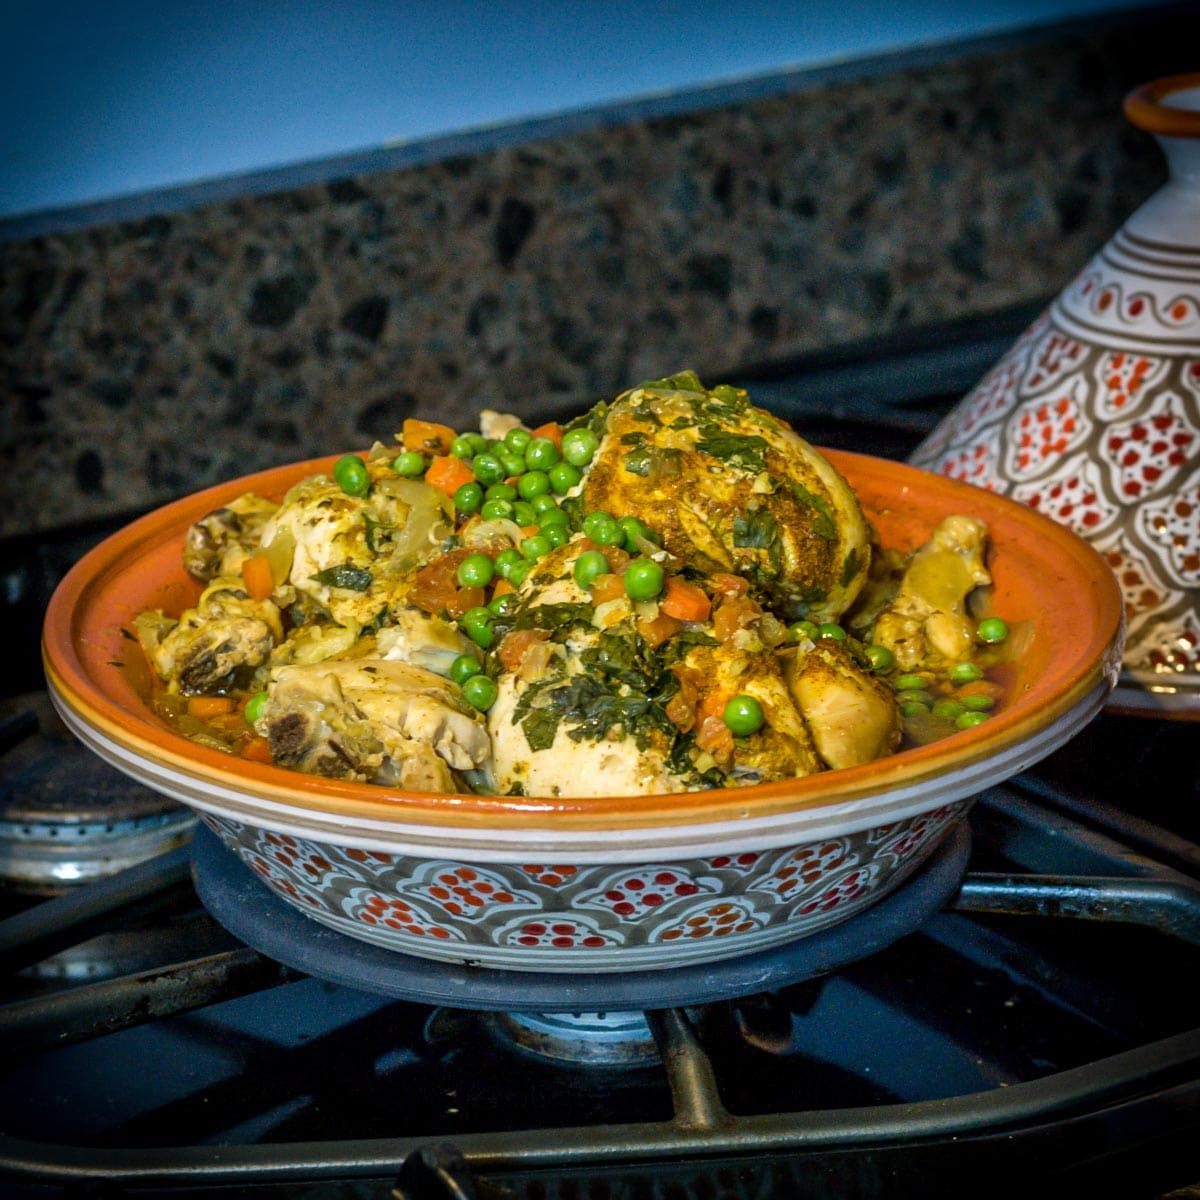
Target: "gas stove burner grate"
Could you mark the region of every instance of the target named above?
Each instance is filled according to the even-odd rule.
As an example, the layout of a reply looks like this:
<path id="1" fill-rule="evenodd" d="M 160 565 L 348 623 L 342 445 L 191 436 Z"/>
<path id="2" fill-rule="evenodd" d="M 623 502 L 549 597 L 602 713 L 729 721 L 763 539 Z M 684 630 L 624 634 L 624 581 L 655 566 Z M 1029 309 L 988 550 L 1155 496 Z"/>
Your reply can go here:
<path id="1" fill-rule="evenodd" d="M 664 969 L 595 974 L 502 971 L 419 959 L 350 938 L 311 919 L 281 900 L 205 827 L 198 827 L 192 845 L 194 880 L 199 897 L 214 919 L 246 944 L 286 966 L 340 984 L 401 999 L 487 1011 L 558 1013 L 603 1013 L 705 1004 L 781 987 L 823 975 L 885 947 L 917 929 L 956 894 L 965 874 L 971 841 L 967 824 L 957 825 L 923 870 L 875 905 L 847 921 L 782 947 L 717 962 Z"/>

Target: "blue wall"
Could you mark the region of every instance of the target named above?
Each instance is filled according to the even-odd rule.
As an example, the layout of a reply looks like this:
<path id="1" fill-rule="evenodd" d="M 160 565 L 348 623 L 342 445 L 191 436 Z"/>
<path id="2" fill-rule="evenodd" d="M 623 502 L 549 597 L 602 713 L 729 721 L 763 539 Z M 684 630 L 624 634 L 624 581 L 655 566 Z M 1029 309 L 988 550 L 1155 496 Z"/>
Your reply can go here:
<path id="1" fill-rule="evenodd" d="M 537 3 L 467 0 L 422 4 L 382 0 L 200 0 L 110 0 L 106 3 L 9 0 L 0 48 L 0 218 L 112 198 L 355 152 L 422 138 L 820 64 L 1137 6 L 1136 0 L 936 0 L 915 4 L 884 0 L 728 0 L 674 0 Z"/>

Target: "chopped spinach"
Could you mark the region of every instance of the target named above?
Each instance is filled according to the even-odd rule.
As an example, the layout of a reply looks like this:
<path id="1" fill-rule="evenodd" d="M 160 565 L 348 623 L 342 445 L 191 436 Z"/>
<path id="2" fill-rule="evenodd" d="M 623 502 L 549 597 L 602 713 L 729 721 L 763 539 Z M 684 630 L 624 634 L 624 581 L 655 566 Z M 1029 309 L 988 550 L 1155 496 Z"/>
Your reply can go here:
<path id="1" fill-rule="evenodd" d="M 639 387 L 646 389 L 697 392 L 705 394 L 706 390 L 694 371 L 686 370 L 675 375 L 656 380 L 643 382 Z"/>
<path id="2" fill-rule="evenodd" d="M 594 610 L 588 603 L 561 602 L 552 604 L 530 604 L 519 612 L 511 624 L 513 629 L 541 629 L 554 632 L 568 630 L 573 627 L 581 625 L 590 627 Z"/>

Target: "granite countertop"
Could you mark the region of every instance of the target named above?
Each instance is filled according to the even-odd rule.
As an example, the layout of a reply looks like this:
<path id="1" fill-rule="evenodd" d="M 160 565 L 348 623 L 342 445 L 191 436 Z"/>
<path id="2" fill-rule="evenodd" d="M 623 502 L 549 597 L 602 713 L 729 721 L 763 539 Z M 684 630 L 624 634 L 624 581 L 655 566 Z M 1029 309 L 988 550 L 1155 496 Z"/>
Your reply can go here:
<path id="1" fill-rule="evenodd" d="M 833 78 L 796 74 L 774 94 L 358 174 L 285 190 L 20 240 L 0 247 L 0 380 L 6 417 L 0 437 L 0 537 L 139 510 L 242 472 L 386 438 L 414 413 L 468 428 L 486 406 L 525 414 L 585 406 L 638 380 L 694 366 L 708 382 L 746 374 L 809 352 L 1031 303 L 1055 294 L 1166 176 L 1154 142 L 1124 125 L 1119 100 L 1132 84 L 1180 69 L 1182 17 L 1172 8 L 1117 27 L 1072 28 L 1032 41 L 985 43 L 936 60 L 886 63 Z"/>

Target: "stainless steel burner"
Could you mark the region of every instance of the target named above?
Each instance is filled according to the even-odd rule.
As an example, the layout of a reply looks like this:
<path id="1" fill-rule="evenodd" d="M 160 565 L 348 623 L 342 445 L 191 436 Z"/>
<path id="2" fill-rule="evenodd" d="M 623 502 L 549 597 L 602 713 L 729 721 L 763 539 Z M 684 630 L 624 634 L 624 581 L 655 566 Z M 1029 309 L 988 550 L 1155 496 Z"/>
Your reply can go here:
<path id="1" fill-rule="evenodd" d="M 15 891 L 41 895 L 57 893 L 113 874 L 189 841 L 196 824 L 195 814 L 163 796 L 136 784 L 95 756 L 67 732 L 43 695 L 4 706 L 15 714 L 32 713 L 34 721 L 24 723 L 41 735 L 21 738 L 3 754 L 4 775 L 0 783 L 0 883 Z"/>

